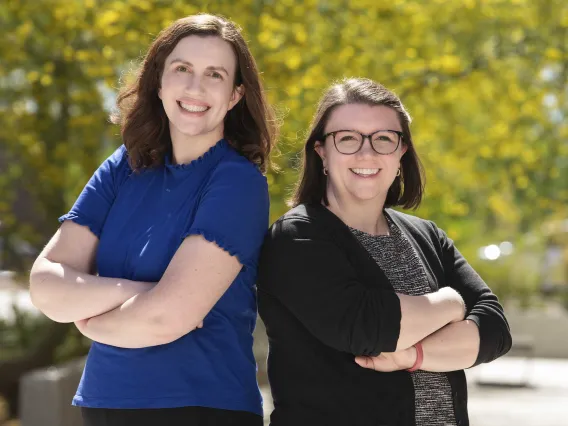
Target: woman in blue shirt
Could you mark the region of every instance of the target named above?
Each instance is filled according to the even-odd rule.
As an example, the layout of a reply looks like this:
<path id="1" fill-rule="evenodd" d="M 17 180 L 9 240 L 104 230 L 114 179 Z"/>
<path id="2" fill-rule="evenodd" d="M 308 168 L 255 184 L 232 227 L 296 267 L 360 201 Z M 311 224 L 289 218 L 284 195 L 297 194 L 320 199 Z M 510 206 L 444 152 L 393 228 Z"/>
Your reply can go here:
<path id="1" fill-rule="evenodd" d="M 262 425 L 262 408 L 251 341 L 256 318 L 255 278 L 260 247 L 268 225 L 269 200 L 266 179 L 263 175 L 275 137 L 274 116 L 265 98 L 256 64 L 238 28 L 231 22 L 213 15 L 196 15 L 179 20 L 161 32 L 150 47 L 135 81 L 118 96 L 119 114 L 115 119 L 121 125 L 123 144 L 94 173 L 69 213 L 60 218 L 62 225 L 34 263 L 30 277 L 30 292 L 35 306 L 56 322 L 74 322 L 82 333 L 94 341 L 73 404 L 82 407 L 85 425 Z"/>

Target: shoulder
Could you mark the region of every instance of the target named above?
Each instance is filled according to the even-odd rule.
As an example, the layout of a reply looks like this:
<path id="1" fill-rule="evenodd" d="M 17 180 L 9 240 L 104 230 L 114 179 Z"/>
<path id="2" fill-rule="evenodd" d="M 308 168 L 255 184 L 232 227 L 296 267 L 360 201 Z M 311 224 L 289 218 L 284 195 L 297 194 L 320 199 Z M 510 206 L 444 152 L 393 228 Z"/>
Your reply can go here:
<path id="1" fill-rule="evenodd" d="M 95 173 L 94 178 L 103 183 L 107 182 L 108 183 L 112 182 L 117 189 L 132 173 L 128 160 L 128 153 L 124 145 L 121 145 L 109 156 L 102 163 Z"/>
<path id="2" fill-rule="evenodd" d="M 132 171 L 129 164 L 128 159 L 128 153 L 126 147 L 123 145 L 121 145 L 101 164 L 100 169 L 111 173 L 115 176 L 118 174 L 130 174 Z"/>
<path id="3" fill-rule="evenodd" d="M 326 226 L 329 226 L 325 212 L 325 207 L 304 204 L 300 204 L 290 210 L 274 222 L 269 231 L 269 239 L 318 239 L 323 238 L 326 234 Z"/>
<path id="4" fill-rule="evenodd" d="M 115 169 L 129 168 L 128 161 L 128 153 L 126 148 L 124 145 L 120 145 L 103 163 L 103 166 L 107 166 L 108 168 Z"/>
<path id="5" fill-rule="evenodd" d="M 403 224 L 408 227 L 414 227 L 420 229 L 430 229 L 434 223 L 430 221 L 410 214 L 405 213 L 389 208 L 386 211 L 392 219 Z"/>
<path id="6" fill-rule="evenodd" d="M 211 175 L 210 184 L 223 183 L 230 184 L 233 189 L 241 188 L 250 190 L 259 189 L 268 189 L 267 179 L 261 172 L 256 165 L 230 148 L 214 169 Z"/>
<path id="7" fill-rule="evenodd" d="M 386 211 L 397 225 L 410 234 L 418 240 L 426 241 L 437 246 L 441 242 L 447 238 L 445 234 L 433 221 L 425 219 L 412 215 L 394 210 L 389 208 Z"/>

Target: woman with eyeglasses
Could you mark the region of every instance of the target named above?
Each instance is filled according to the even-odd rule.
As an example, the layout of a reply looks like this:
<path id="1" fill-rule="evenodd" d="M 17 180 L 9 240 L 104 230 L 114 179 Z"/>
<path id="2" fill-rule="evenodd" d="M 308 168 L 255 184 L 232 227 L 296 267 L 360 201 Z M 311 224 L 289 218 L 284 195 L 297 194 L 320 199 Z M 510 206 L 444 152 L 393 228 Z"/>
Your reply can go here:
<path id="1" fill-rule="evenodd" d="M 347 79 L 329 88 L 320 101 L 305 147 L 301 178 L 293 198 L 294 208 L 273 224 L 266 238 L 261 255 L 258 286 L 260 315 L 266 326 L 269 342 L 268 372 L 275 408 L 271 416 L 272 426 L 322 425 L 378 426 L 411 425 L 468 425 L 466 379 L 463 369 L 496 359 L 507 352 L 512 344 L 509 327 L 498 299 L 457 250 L 449 237 L 432 222 L 396 211 L 392 207 L 417 208 L 423 196 L 423 171 L 410 134 L 410 116 L 397 96 L 381 85 L 368 79 Z"/>

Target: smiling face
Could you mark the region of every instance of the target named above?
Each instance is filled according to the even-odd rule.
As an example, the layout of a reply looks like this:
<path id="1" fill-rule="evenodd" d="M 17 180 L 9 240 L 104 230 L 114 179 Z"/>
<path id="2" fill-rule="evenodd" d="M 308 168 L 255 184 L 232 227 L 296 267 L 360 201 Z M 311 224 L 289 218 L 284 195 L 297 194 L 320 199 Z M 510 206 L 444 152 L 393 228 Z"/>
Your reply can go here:
<path id="1" fill-rule="evenodd" d="M 334 144 L 333 136 L 329 135 L 325 141 L 316 142 L 315 148 L 328 172 L 328 195 L 346 201 L 359 201 L 376 200 L 384 203 L 388 190 L 396 177 L 400 164 L 400 160 L 407 147 L 401 142 L 396 150 L 390 154 L 384 155 L 377 153 L 372 147 L 368 138 L 364 139 L 363 145 L 359 151 L 354 154 L 348 155 L 340 153 L 336 148 Z M 332 112 L 325 126 L 324 133 L 334 132 L 340 130 L 354 130 L 364 134 L 371 134 L 381 130 L 389 130 L 402 131 L 398 113 L 393 109 L 382 105 L 374 106 L 363 104 L 346 104 L 338 107 Z M 336 143 L 341 143 L 336 134 Z"/>
<path id="2" fill-rule="evenodd" d="M 237 64 L 236 57 L 230 44 L 216 36 L 199 36 L 193 35 L 181 39 L 165 61 L 159 94 L 170 123 L 170 133 L 172 142 L 185 140 L 189 137 L 211 138 L 214 143 L 223 137 L 224 119 L 228 111 L 233 108 L 243 95 L 243 86 L 234 87 Z"/>

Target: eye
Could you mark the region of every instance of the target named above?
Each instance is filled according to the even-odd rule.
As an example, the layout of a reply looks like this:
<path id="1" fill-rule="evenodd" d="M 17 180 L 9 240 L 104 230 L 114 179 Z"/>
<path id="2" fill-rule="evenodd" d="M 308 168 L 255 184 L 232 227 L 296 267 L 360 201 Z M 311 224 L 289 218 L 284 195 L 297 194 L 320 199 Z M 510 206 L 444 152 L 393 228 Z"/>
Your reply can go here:
<path id="1" fill-rule="evenodd" d="M 219 73 L 214 71 L 214 72 L 211 73 L 211 77 L 215 79 L 219 79 L 222 80 L 223 78 L 223 76 Z"/>
<path id="2" fill-rule="evenodd" d="M 187 72 L 189 70 L 187 66 L 183 65 L 178 65 L 175 69 L 176 71 L 181 72 Z"/>
<path id="3" fill-rule="evenodd" d="M 394 134 L 388 133 L 384 132 L 386 133 L 381 133 L 377 134 L 374 138 L 374 142 L 375 141 L 386 143 L 396 143 L 396 135 Z"/>

